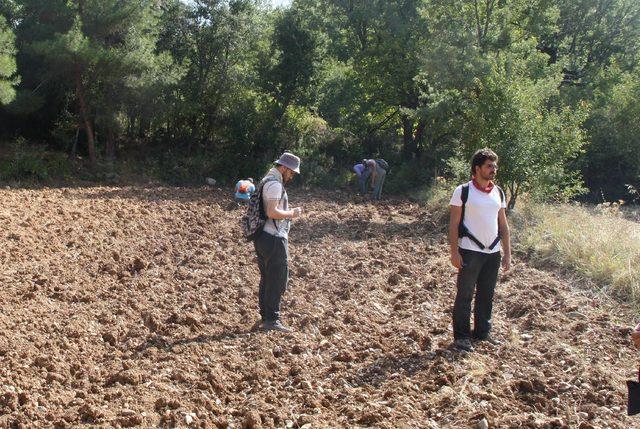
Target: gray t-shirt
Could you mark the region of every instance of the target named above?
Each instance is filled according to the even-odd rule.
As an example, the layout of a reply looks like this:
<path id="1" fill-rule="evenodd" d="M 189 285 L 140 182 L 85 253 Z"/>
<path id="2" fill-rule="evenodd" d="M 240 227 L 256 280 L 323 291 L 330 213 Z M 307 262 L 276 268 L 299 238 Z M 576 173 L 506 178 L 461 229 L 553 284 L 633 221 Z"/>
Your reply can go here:
<path id="1" fill-rule="evenodd" d="M 274 168 L 267 175 L 263 180 L 271 178 L 277 180 L 272 180 L 264 184 L 262 194 L 263 202 L 266 209 L 267 201 L 278 201 L 277 207 L 281 210 L 288 210 L 288 197 L 282 183 L 282 176 L 280 172 Z M 283 219 L 279 220 L 267 219 L 263 230 L 268 233 L 275 236 L 287 239 L 290 228 L 291 220 L 289 219 Z"/>

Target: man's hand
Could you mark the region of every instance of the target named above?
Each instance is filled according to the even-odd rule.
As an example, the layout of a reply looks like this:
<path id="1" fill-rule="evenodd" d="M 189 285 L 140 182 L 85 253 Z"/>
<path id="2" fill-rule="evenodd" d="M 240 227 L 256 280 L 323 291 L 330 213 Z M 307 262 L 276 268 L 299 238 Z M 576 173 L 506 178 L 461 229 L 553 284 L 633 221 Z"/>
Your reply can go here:
<path id="1" fill-rule="evenodd" d="M 302 207 L 297 207 L 292 210 L 293 213 L 292 216 L 293 219 L 298 218 L 302 215 L 303 211 Z"/>
<path id="2" fill-rule="evenodd" d="M 461 269 L 463 264 L 463 260 L 462 257 L 458 251 L 456 251 L 451 253 L 451 257 L 450 257 L 452 265 L 457 269 Z"/>
<path id="3" fill-rule="evenodd" d="M 509 254 L 505 254 L 503 257 L 502 262 L 502 266 L 504 271 L 509 271 L 511 267 L 511 255 Z"/>

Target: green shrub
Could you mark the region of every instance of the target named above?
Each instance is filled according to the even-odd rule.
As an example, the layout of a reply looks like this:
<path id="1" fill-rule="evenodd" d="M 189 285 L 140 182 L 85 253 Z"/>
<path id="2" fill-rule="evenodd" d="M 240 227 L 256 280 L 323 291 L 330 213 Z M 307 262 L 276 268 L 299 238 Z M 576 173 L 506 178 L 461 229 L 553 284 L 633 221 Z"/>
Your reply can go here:
<path id="1" fill-rule="evenodd" d="M 384 158 L 390 165 L 385 181 L 383 189 L 383 193 L 400 194 L 407 195 L 418 194 L 420 189 L 423 189 L 429 186 L 432 179 L 431 172 L 423 167 L 419 161 L 408 161 L 403 163 L 398 160 Z"/>
<path id="2" fill-rule="evenodd" d="M 44 146 L 38 145 L 30 145 L 22 138 L 18 138 L 10 145 L 8 154 L 0 163 L 0 180 L 7 181 L 6 180 L 36 182 L 43 181 L 49 179 L 65 179 L 69 177 L 70 173 L 70 167 L 67 159 L 64 154 L 55 152 L 48 152 Z"/>

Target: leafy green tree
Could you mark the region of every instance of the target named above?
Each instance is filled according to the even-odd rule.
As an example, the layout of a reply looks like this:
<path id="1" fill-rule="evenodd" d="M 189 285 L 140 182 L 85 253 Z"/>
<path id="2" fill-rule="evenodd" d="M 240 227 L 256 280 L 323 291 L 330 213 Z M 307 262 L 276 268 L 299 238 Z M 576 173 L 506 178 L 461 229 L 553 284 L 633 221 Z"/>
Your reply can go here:
<path id="1" fill-rule="evenodd" d="M 258 55 L 266 46 L 267 21 L 262 17 L 260 11 L 251 0 L 230 1 L 196 1 L 186 5 L 178 1 L 173 1 L 162 16 L 163 27 L 158 44 L 158 50 L 168 53 L 183 71 L 182 75 L 175 87 L 171 102 L 173 119 L 169 120 L 168 129 L 170 137 L 183 143 L 188 155 L 196 150 L 210 152 L 229 151 L 233 153 L 246 151 L 251 132 L 244 118 L 254 117 L 258 97 L 256 88 Z M 242 141 L 233 145 L 228 142 L 231 135 L 235 135 L 242 134 Z"/>
<path id="2" fill-rule="evenodd" d="M 67 32 L 73 24 L 73 14 L 65 0 L 15 0 L 10 16 L 15 26 L 17 55 L 16 60 L 21 81 L 17 89 L 16 99 L 7 109 L 12 116 L 8 122 L 16 128 L 14 132 L 20 133 L 26 137 L 38 140 L 49 140 L 54 125 L 66 111 L 71 99 L 69 93 L 74 90 L 69 79 L 57 79 L 51 74 L 47 63 L 34 47 L 38 43 L 52 39 L 55 35 Z"/>
<path id="3" fill-rule="evenodd" d="M 591 191 L 593 199 L 609 201 L 627 198 L 625 185 L 632 185 L 636 187 L 640 184 L 640 119 L 640 70 L 636 70 L 632 73 L 621 73 L 618 68 L 614 67 L 602 74 L 601 79 L 608 83 L 597 83 L 603 88 L 596 93 L 593 112 L 586 124 L 591 138 L 585 156 L 584 177 Z"/>
<path id="4" fill-rule="evenodd" d="M 0 104 L 6 104 L 12 101 L 15 96 L 15 86 L 19 81 L 16 75 L 15 46 L 15 37 L 5 18 L 0 15 Z"/>
<path id="5" fill-rule="evenodd" d="M 360 123 L 359 133 L 366 136 L 385 128 L 396 127 L 401 130 L 402 142 L 402 151 L 406 160 L 420 155 L 420 143 L 424 137 L 426 123 L 420 116 L 415 114 L 415 110 L 421 106 L 420 89 L 415 79 L 419 72 L 421 47 L 425 40 L 428 27 L 421 13 L 422 0 L 408 0 L 400 2 L 372 1 L 321 1 L 322 9 L 335 21 L 325 25 L 331 33 L 340 35 L 336 45 L 329 50 L 341 52 L 343 56 L 348 53 L 352 56 L 352 67 L 357 78 L 350 82 L 362 93 L 354 99 L 362 116 L 369 120 Z"/>
<path id="6" fill-rule="evenodd" d="M 271 9 L 264 0 L 0 0 L 0 56 L 0 97 L 6 104 L 16 87 L 16 99 L 0 111 L 3 130 L 47 141 L 86 141 L 90 161 L 95 164 L 102 150 L 108 160 L 129 143 L 160 155 L 162 171 L 180 170 L 181 177 L 213 171 L 221 177 L 251 172 L 285 148 L 292 148 L 317 161 L 313 171 L 334 176 L 344 162 L 379 153 L 398 167 L 388 181 L 419 181 L 442 172 L 451 156 L 469 155 L 477 146 L 492 146 L 502 154 L 501 177 L 514 205 L 522 191 L 536 195 L 566 195 L 580 191 L 576 168 L 580 167 L 592 191 L 617 196 L 622 183 L 637 184 L 635 128 L 624 125 L 636 122 L 640 3 L 634 0 L 295 0 L 289 8 Z"/>
<path id="7" fill-rule="evenodd" d="M 462 137 L 466 158 L 476 149 L 489 146 L 501 156 L 499 178 L 509 196 L 508 206 L 513 209 L 519 195 L 526 193 L 542 199 L 571 198 L 583 191 L 582 182 L 575 169 L 571 168 L 571 163 L 580 154 L 585 142 L 582 125 L 586 117 L 585 109 L 573 109 L 559 105 L 555 101 L 558 96 L 562 73 L 556 68 L 547 70 L 547 75 L 541 78 L 532 78 L 531 71 L 546 68 L 547 56 L 531 49 L 530 55 L 523 57 L 512 55 L 494 64 L 490 73 L 483 78 L 478 78 L 464 109 L 465 122 Z"/>
<path id="8" fill-rule="evenodd" d="M 575 170 L 566 165 L 579 155 L 584 139 L 581 127 L 585 117 L 581 107 L 564 107 L 559 101 L 559 88 L 562 78 L 560 65 L 550 65 L 549 56 L 539 51 L 537 34 L 554 30 L 559 11 L 544 0 L 534 2 L 514 1 L 510 2 L 463 0 L 452 3 L 435 0 L 425 8 L 425 17 L 430 26 L 430 38 L 426 41 L 420 77 L 423 102 L 423 107 L 415 111 L 429 123 L 428 153 L 437 155 L 431 165 L 451 154 L 452 150 L 460 150 L 466 159 L 479 147 L 490 146 L 502 156 L 500 178 L 510 195 L 509 205 L 513 208 L 520 193 L 527 192 L 542 196 L 573 195 L 581 189 Z"/>
<path id="9" fill-rule="evenodd" d="M 33 49 L 40 54 L 48 65 L 51 78 L 63 80 L 70 79 L 73 84 L 80 119 L 86 133 L 90 163 L 95 166 L 97 158 L 95 136 L 96 121 L 106 136 L 106 154 L 108 158 L 114 157 L 118 115 L 122 110 L 122 99 L 129 91 L 135 78 L 151 67 L 154 61 L 155 35 L 153 30 L 154 20 L 154 1 L 83 0 L 67 3 L 70 12 L 74 17 L 73 25 L 65 33 L 56 33 L 52 38 L 33 43 Z"/>
<path id="10" fill-rule="evenodd" d="M 640 52 L 640 47 L 637 42 L 640 37 L 640 3 L 634 0 L 557 0 L 555 3 L 559 13 L 558 25 L 554 31 L 541 34 L 541 49 L 550 55 L 551 62 L 562 64 L 564 73 L 563 85 L 574 86 L 578 89 L 590 84 L 600 71 L 615 61 L 627 71 L 637 66 Z"/>
<path id="11" fill-rule="evenodd" d="M 263 50 L 259 60 L 258 69 L 260 86 L 265 98 L 265 111 L 261 130 L 257 139 L 258 149 L 270 158 L 290 145 L 284 134 L 280 135 L 283 125 L 283 117 L 291 106 L 294 110 L 296 104 L 307 105 L 311 103 L 310 96 L 317 64 L 316 53 L 317 41 L 314 33 L 310 30 L 302 12 L 297 7 L 276 11 L 269 50 Z"/>

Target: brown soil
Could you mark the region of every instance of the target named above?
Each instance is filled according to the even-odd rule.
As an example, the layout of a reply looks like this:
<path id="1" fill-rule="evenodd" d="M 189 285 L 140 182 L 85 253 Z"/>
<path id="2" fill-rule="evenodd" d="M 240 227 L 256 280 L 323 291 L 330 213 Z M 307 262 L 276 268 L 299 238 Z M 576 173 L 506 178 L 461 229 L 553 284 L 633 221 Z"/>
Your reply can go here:
<path id="1" fill-rule="evenodd" d="M 626 378 L 632 378 L 637 355 L 628 340 L 627 310 L 580 290 L 571 279 L 536 270 L 518 259 L 512 271 L 502 277 L 495 298 L 495 333 L 507 341 L 501 346 L 480 345 L 474 354 L 461 354 L 451 350 L 450 312 L 455 289 L 454 272 L 449 265 L 445 237 L 422 207 L 403 200 L 375 205 L 354 200 L 347 194 L 291 192 L 291 202 L 303 205 L 309 214 L 295 223 L 291 233 L 291 282 L 283 306 L 284 322 L 296 329 L 294 334 L 252 332 L 257 316 L 257 270 L 251 245 L 240 239 L 237 220 L 240 213 L 225 190 L 212 189 L 132 188 L 0 190 L 0 427 L 191 427 L 247 428 L 294 427 L 468 428 L 485 418 L 491 428 L 630 428 L 637 419 L 626 417 Z"/>

